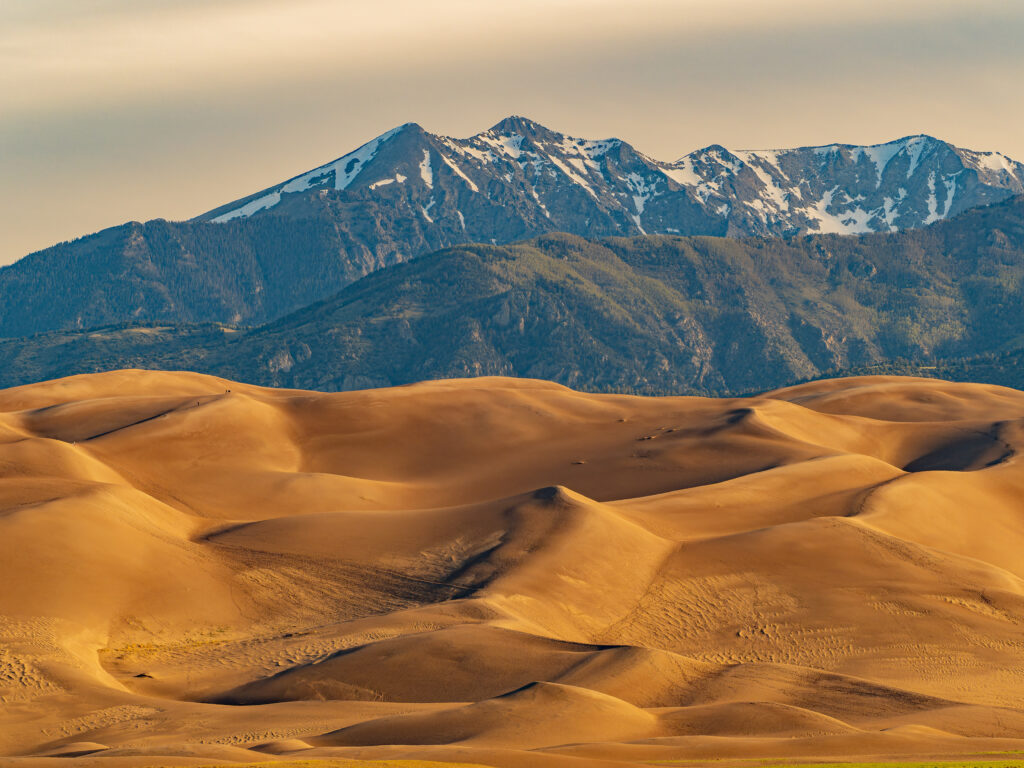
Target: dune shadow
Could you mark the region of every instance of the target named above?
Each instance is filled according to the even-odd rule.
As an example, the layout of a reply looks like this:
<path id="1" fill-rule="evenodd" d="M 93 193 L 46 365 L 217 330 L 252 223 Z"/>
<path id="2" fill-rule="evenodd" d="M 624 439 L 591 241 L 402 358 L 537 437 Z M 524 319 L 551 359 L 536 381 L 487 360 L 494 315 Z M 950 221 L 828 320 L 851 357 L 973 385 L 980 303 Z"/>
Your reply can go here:
<path id="1" fill-rule="evenodd" d="M 976 471 L 1002 463 L 1014 455 L 1014 448 L 998 437 L 998 431 L 995 427 L 990 433 L 976 433 L 947 442 L 906 464 L 903 468 L 906 472 L 944 471 Z"/>

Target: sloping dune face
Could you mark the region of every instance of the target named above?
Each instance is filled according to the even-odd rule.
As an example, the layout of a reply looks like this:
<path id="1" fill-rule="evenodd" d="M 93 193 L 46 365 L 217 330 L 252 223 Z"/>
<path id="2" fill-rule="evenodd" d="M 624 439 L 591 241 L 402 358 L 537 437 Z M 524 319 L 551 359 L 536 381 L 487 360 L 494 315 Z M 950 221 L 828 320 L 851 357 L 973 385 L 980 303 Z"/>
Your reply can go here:
<path id="1" fill-rule="evenodd" d="M 127 371 L 54 381 L 0 392 L 0 750 L 12 765 L 71 763 L 140 765 L 329 758 L 420 760 L 496 766 L 638 765 L 663 760 L 949 755 L 1024 749 L 1024 393 L 995 387 L 898 378 L 859 378 L 814 383 L 746 399 L 650 398 L 582 394 L 545 382 L 486 378 L 337 394 L 261 389 L 194 374 Z"/>

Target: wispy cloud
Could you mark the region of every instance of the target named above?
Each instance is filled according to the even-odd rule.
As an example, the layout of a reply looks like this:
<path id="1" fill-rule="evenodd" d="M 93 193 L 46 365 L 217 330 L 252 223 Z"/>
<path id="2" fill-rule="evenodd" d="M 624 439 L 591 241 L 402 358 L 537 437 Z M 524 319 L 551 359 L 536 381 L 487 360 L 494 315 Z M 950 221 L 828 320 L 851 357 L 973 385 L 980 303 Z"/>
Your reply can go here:
<path id="1" fill-rule="evenodd" d="M 988 3 L 988 15 L 979 11 L 979 4 L 862 1 L 851 5 L 801 1 L 729 0 L 637 0 L 627 5 L 609 0 L 521 0 L 513 4 L 457 0 L 443 2 L 358 0 L 207 0 L 82 3 L 78 0 L 33 0 L 8 4 L 0 15 L 0 83 L 8 110 L 39 112 L 131 98 L 165 99 L 169 96 L 291 80 L 326 71 L 348 73 L 366 66 L 377 73 L 437 68 L 453 62 L 475 67 L 481 62 L 522 58 L 558 59 L 558 49 L 644 52 L 644 46 L 675 45 L 683 57 L 687 48 L 705 48 L 710 38 L 732 52 L 741 38 L 746 46 L 771 48 L 771 37 L 826 34 L 833 30 L 883 36 L 894 26 L 913 36 L 915 27 L 944 26 L 952 31 L 973 20 L 1014 15 L 1014 3 Z M 1017 21 L 1024 13 L 1017 5 Z"/>

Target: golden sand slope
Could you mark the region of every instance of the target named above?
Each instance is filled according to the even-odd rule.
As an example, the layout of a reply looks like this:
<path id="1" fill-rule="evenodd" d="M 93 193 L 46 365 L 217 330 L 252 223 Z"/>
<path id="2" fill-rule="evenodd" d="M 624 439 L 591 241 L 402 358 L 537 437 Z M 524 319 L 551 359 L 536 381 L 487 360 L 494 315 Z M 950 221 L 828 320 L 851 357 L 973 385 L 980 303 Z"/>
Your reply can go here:
<path id="1" fill-rule="evenodd" d="M 894 378 L 823 381 L 743 400 L 586 395 L 544 382 L 489 378 L 337 394 L 259 389 L 200 375 L 127 371 L 55 381 L 0 392 L 0 751 L 3 764 L 69 765 L 208 764 L 284 757 L 436 760 L 502 766 L 607 766 L 680 759 L 949 755 L 1024 749 L 1024 464 L 1024 393 L 997 387 Z"/>

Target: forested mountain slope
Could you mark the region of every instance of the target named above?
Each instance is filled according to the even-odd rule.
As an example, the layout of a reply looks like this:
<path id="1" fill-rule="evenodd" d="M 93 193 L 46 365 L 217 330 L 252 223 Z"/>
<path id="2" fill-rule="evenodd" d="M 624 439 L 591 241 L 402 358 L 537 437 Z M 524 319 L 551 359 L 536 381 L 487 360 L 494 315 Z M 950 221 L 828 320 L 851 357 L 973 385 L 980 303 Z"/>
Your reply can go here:
<path id="1" fill-rule="evenodd" d="M 1020 198 L 969 212 L 923 230 L 852 237 L 830 235 L 786 240 L 656 236 L 591 240 L 557 233 L 512 246 L 465 245 L 446 249 L 370 275 L 331 297 L 262 327 L 238 330 L 214 326 L 113 328 L 83 333 L 54 333 L 0 343 L 4 385 L 74 373 L 130 366 L 199 370 L 253 383 L 333 390 L 406 383 L 425 379 L 490 374 L 545 378 L 583 389 L 649 392 L 742 392 L 899 359 L 921 364 L 1013 349 L 1024 342 L 1024 204 Z"/>

